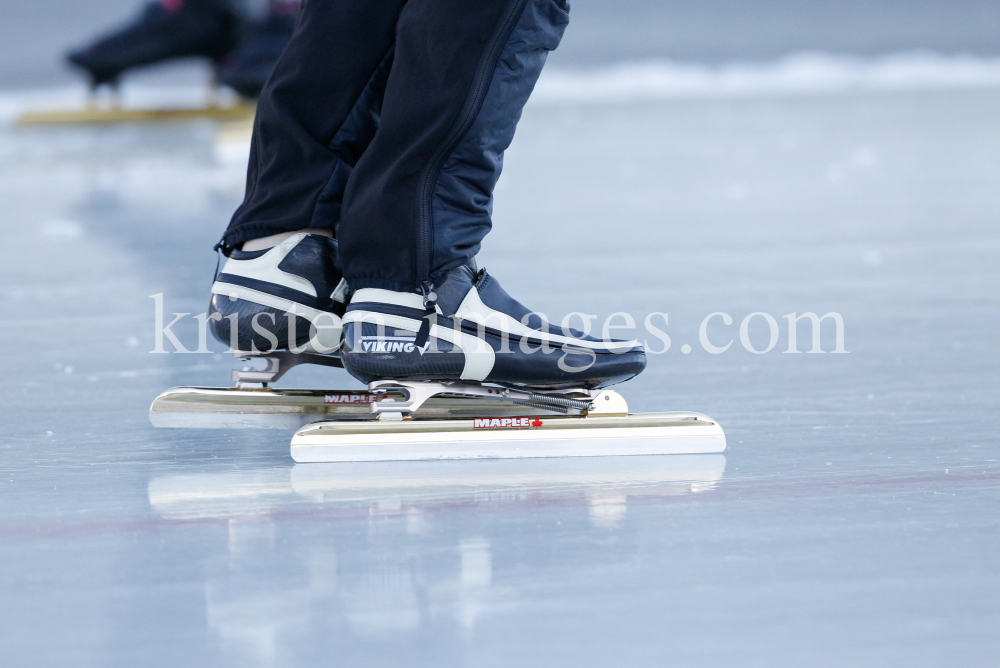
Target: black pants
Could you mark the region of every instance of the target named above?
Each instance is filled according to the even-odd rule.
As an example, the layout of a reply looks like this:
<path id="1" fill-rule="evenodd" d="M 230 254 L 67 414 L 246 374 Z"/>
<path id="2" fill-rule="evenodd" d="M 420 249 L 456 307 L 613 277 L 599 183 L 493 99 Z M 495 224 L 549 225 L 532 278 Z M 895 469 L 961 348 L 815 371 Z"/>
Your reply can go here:
<path id="1" fill-rule="evenodd" d="M 517 122 L 550 50 L 555 49 L 568 22 L 568 0 L 306 0 L 295 33 L 260 98 L 252 144 L 245 200 L 236 212 L 220 245 L 227 251 L 246 240 L 309 227 L 332 229 L 339 240 L 340 265 L 352 289 L 370 287 L 412 292 L 475 256 L 491 226 L 492 194 Z"/>

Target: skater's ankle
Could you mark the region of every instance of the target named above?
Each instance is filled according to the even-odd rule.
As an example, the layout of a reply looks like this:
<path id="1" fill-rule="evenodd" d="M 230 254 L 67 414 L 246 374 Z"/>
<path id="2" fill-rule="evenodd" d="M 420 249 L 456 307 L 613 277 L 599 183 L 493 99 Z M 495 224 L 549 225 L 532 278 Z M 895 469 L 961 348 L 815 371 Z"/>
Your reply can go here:
<path id="1" fill-rule="evenodd" d="M 279 244 L 283 241 L 296 234 L 302 233 L 320 235 L 332 238 L 332 233 L 329 229 L 311 228 L 285 232 L 256 239 L 245 241 L 239 249 L 245 252 L 250 252 L 270 249 Z"/>

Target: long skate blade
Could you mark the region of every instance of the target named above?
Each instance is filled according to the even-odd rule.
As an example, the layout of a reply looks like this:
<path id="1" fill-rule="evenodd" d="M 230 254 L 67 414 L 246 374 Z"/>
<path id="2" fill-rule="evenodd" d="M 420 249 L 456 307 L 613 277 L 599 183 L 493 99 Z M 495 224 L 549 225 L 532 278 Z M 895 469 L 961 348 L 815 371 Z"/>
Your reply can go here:
<path id="1" fill-rule="evenodd" d="M 17 120 L 17 125 L 101 124 L 130 123 L 153 123 L 204 119 L 222 121 L 236 121 L 253 118 L 255 111 L 255 104 L 248 102 L 241 102 L 231 106 L 221 106 L 211 105 L 203 107 L 148 109 L 120 108 L 114 107 L 103 108 L 97 107 L 72 110 L 64 110 L 29 112 L 22 114 Z"/>
<path id="2" fill-rule="evenodd" d="M 206 388 L 200 387 L 179 387 L 168 390 L 155 399 L 150 408 L 149 418 L 153 426 L 163 428 L 207 428 L 236 429 L 243 428 L 298 429 L 308 424 L 326 420 L 371 420 L 370 404 L 380 399 L 378 395 L 362 390 L 331 390 Z M 502 402 L 461 398 L 435 397 L 426 402 L 416 413 L 416 417 L 434 419 L 474 417 L 550 416 L 552 412 Z M 406 395 L 389 392 L 384 397 L 402 401 Z"/>
<path id="3" fill-rule="evenodd" d="M 726 448 L 725 435 L 721 427 L 708 417 L 694 413 L 672 412 L 609 417 L 484 418 L 459 420 L 408 420 L 361 422 L 334 421 L 317 423 L 300 429 L 292 439 L 291 456 L 297 462 L 413 461 L 417 460 L 480 459 L 722 453 Z"/>
<path id="4" fill-rule="evenodd" d="M 258 388 L 245 389 L 227 388 L 179 387 L 168 390 L 155 399 L 150 408 L 149 418 L 153 426 L 163 428 L 215 428 L 228 429 L 251 428 L 276 429 L 297 429 L 314 422 L 331 419 L 370 419 L 370 404 L 379 399 L 377 395 L 361 390 L 313 390 Z"/>

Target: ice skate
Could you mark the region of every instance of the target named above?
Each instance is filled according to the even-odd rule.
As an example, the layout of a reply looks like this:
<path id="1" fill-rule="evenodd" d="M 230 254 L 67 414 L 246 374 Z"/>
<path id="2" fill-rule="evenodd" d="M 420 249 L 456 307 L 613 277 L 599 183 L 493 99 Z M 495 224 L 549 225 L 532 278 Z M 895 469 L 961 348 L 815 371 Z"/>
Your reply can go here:
<path id="1" fill-rule="evenodd" d="M 722 429 L 704 415 L 681 413 L 630 415 L 626 401 L 616 392 L 602 388 L 630 379 L 642 371 L 646 363 L 644 350 L 637 341 L 604 341 L 552 325 L 510 297 L 486 271 L 466 265 L 450 271 L 438 287 L 416 294 L 364 288 L 354 293 L 345 316 L 345 342 L 342 354 L 348 372 L 369 384 L 369 391 L 383 397 L 369 406 L 374 419 L 366 422 L 327 421 L 302 428 L 292 440 L 292 456 L 298 462 L 329 461 L 507 458 L 719 452 L 726 446 Z M 466 414 L 426 419 L 421 412 L 429 401 L 446 399 L 469 405 Z M 515 409 L 512 418 L 490 415 L 491 411 Z"/>
<path id="2" fill-rule="evenodd" d="M 70 52 L 67 57 L 70 63 L 86 71 L 93 87 L 116 84 L 121 74 L 130 69 L 174 59 L 189 57 L 203 57 L 217 62 L 235 46 L 238 38 L 239 20 L 223 3 L 216 3 L 205 0 L 163 0 L 149 4 L 135 22 L 97 40 L 86 47 Z"/>
<path id="3" fill-rule="evenodd" d="M 285 390 L 268 387 L 294 365 L 333 358 L 290 353 L 241 353 L 244 359 L 267 358 L 267 369 L 232 372 L 238 388 L 176 388 L 161 395 L 151 407 L 150 420 L 161 427 L 299 428 L 292 441 L 292 457 L 299 462 L 321 462 L 716 453 L 726 449 L 722 427 L 703 414 L 678 412 L 631 415 L 624 397 L 605 387 L 637 375 L 646 366 L 642 346 L 632 341 L 602 341 L 546 324 L 508 296 L 486 272 L 464 267 L 451 272 L 440 287 L 426 295 L 362 289 L 354 293 L 344 319 L 346 334 L 341 352 L 347 369 L 368 383 L 367 391 L 331 390 Z M 213 309 L 226 308 L 227 290 L 266 288 L 228 273 L 230 267 L 246 278 L 244 254 L 234 253 L 213 287 Z M 228 315 L 273 314 L 305 304 L 274 301 L 243 292 L 228 308 Z M 243 346 L 262 344 L 259 333 L 248 331 Z M 215 331 L 222 341 L 233 331 L 222 328 Z"/>
<path id="4" fill-rule="evenodd" d="M 123 108 L 118 98 L 118 81 L 125 72 L 153 64 L 184 58 L 205 58 L 217 68 L 222 59 L 236 47 L 241 33 L 241 20 L 226 3 L 215 0 L 161 0 L 147 5 L 134 22 L 67 54 L 67 62 L 86 73 L 91 89 L 91 96 L 86 108 L 31 112 L 23 114 L 17 121 L 22 124 L 103 123 L 163 121 L 191 118 L 210 118 L 220 120 L 239 120 L 253 115 L 254 105 L 243 100 L 225 104 L 216 100 L 213 92 L 212 101 L 201 107 L 179 108 Z M 100 88 L 109 88 L 110 99 L 102 105 L 97 94 Z"/>

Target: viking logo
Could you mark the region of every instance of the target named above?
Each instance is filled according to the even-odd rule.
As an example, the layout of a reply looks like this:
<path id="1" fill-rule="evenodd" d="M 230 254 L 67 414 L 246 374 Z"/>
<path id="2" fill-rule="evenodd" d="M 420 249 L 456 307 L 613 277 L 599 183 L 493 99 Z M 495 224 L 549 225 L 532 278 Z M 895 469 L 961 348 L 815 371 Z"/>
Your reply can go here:
<path id="1" fill-rule="evenodd" d="M 399 352 L 412 353 L 416 349 L 414 343 L 416 337 L 393 337 L 363 336 L 360 341 L 361 345 L 361 352 L 374 353 L 386 353 Z"/>

